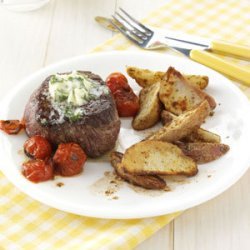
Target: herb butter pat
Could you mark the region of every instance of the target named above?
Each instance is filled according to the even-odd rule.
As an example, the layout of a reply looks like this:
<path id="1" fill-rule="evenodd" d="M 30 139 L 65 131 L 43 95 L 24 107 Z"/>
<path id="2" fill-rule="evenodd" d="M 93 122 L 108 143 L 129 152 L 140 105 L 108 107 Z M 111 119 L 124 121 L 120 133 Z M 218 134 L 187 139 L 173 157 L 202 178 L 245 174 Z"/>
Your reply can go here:
<path id="1" fill-rule="evenodd" d="M 73 73 L 60 75 L 58 74 L 52 75 L 49 82 L 49 92 L 52 98 L 56 102 L 66 102 L 71 105 L 78 106 L 84 105 L 92 99 L 97 99 L 102 93 L 107 94 L 107 87 L 96 83 L 92 81 L 82 74 L 81 74 L 76 71 L 71 72 Z"/>
<path id="2" fill-rule="evenodd" d="M 68 74 L 56 74 L 51 76 L 49 83 L 49 94 L 52 99 L 52 104 L 55 109 L 59 113 L 63 115 L 72 121 L 77 121 L 84 113 L 84 105 L 92 100 L 96 100 L 103 94 L 108 94 L 109 92 L 107 85 L 102 85 L 98 82 L 93 81 L 83 74 L 76 71 L 74 71 Z"/>

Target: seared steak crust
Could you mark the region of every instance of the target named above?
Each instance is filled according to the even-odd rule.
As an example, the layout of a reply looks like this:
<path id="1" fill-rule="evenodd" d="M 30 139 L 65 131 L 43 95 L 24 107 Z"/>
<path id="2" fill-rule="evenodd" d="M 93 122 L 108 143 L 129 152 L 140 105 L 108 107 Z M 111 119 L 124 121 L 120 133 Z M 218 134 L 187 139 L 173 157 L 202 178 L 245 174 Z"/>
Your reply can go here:
<path id="1" fill-rule="evenodd" d="M 48 91 L 50 75 L 31 96 L 25 108 L 24 117 L 26 124 L 26 132 L 29 137 L 36 135 L 41 135 L 48 139 L 53 144 L 59 145 L 58 144 L 66 142 L 74 142 L 79 144 L 84 150 L 89 157 L 97 157 L 113 148 L 119 133 L 120 127 L 120 122 L 112 95 L 110 94 L 102 94 L 98 99 L 90 101 L 86 104 L 80 107 L 84 109 L 84 114 L 78 120 L 73 122 L 55 109 L 52 102 Z M 101 84 L 105 84 L 99 76 L 87 71 L 80 71 L 93 80 L 97 81 Z"/>

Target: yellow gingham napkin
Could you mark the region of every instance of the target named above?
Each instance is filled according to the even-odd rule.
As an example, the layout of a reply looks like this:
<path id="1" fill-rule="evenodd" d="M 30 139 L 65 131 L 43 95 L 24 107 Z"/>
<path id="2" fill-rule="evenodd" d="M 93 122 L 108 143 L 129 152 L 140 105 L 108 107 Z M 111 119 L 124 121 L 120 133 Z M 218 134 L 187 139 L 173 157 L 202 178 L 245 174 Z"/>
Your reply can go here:
<path id="1" fill-rule="evenodd" d="M 131 220 L 115 220 L 97 219 L 79 216 L 71 214 L 54 209 L 35 201 L 22 193 L 16 188 L 0 173 L 0 249 L 68 249 L 105 249 L 109 250 L 116 249 L 131 249 L 150 236 L 177 216 L 179 213 L 152 218 Z M 151 13 L 144 21 L 148 24 L 164 28 L 182 31 L 192 34 L 231 41 L 245 44 L 249 42 L 250 34 L 250 5 L 248 1 L 230 0 L 226 1 L 212 0 L 203 1 L 193 0 L 169 0 L 166 5 Z M 117 35 L 95 49 L 94 52 L 112 50 L 137 49 L 133 46 L 125 39 L 121 35 Z M 230 58 L 244 67 L 250 68 L 249 63 Z M 240 86 L 249 97 L 250 97 L 250 91 L 248 87 Z"/>

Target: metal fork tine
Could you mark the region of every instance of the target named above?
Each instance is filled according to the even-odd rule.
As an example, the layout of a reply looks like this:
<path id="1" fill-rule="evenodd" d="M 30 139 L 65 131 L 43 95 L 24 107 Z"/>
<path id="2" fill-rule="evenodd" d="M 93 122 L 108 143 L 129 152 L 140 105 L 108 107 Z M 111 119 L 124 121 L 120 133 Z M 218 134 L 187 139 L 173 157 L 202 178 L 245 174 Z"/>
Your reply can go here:
<path id="1" fill-rule="evenodd" d="M 126 28 L 130 31 L 137 37 L 137 36 L 142 39 L 145 40 L 148 38 L 146 34 L 144 34 L 146 33 L 141 31 L 136 27 L 129 21 L 128 21 L 122 16 L 117 12 L 115 12 L 115 15 L 119 22 L 122 23 L 125 27 Z"/>
<path id="2" fill-rule="evenodd" d="M 148 32 L 147 35 L 152 35 L 153 33 L 153 31 L 148 28 L 134 18 L 130 15 L 124 10 L 121 8 L 119 8 L 123 13 L 124 14 L 132 21 L 137 24 L 137 25 L 143 29 L 147 32 Z"/>
<path id="3" fill-rule="evenodd" d="M 126 29 L 122 29 L 121 27 L 124 27 L 122 23 L 120 23 L 118 19 L 116 17 L 112 16 L 115 20 L 115 21 L 121 25 L 122 26 L 117 25 L 116 23 L 111 20 L 110 19 L 111 24 L 117 28 L 121 33 L 134 43 L 138 45 L 139 47 L 143 42 L 142 40 L 140 41 L 134 38 L 130 31 Z"/>

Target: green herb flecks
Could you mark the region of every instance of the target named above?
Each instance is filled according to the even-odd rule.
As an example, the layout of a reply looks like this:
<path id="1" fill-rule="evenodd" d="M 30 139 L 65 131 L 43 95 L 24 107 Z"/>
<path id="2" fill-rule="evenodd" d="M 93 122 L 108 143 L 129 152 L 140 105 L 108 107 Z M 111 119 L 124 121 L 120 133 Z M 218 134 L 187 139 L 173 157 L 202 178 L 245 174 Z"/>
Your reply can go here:
<path id="1" fill-rule="evenodd" d="M 72 122 L 74 122 L 78 120 L 82 117 L 83 113 L 81 109 L 79 108 L 75 109 L 75 107 L 71 105 L 68 105 L 64 107 L 64 113 L 65 117 L 66 117 Z"/>

